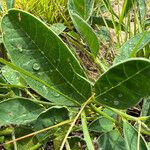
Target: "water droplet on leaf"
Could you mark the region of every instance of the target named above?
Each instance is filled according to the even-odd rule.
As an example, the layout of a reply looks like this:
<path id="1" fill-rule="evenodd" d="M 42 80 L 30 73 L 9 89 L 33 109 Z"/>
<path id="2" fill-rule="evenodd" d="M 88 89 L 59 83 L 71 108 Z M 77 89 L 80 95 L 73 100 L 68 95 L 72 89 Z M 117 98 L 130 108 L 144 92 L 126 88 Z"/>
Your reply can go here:
<path id="1" fill-rule="evenodd" d="M 55 97 L 59 97 L 61 95 L 59 93 L 55 93 L 54 95 Z"/>
<path id="2" fill-rule="evenodd" d="M 67 61 L 68 62 L 70 63 L 70 58 L 68 58 Z"/>
<path id="3" fill-rule="evenodd" d="M 54 71 L 51 69 L 48 71 L 51 73 Z"/>
<path id="4" fill-rule="evenodd" d="M 130 46 L 132 43 L 133 42 L 129 42 Z"/>
<path id="5" fill-rule="evenodd" d="M 120 94 L 118 94 L 118 97 L 121 98 L 123 96 L 120 92 Z"/>
<path id="6" fill-rule="evenodd" d="M 108 87 L 104 87 L 104 90 L 108 90 Z"/>
<path id="7" fill-rule="evenodd" d="M 114 102 L 114 106 L 115 104 L 117 106 L 119 103 L 119 101 L 115 100 Z"/>
<path id="8" fill-rule="evenodd" d="M 33 69 L 37 71 L 40 69 L 40 65 L 38 63 L 34 63 L 33 65 Z"/>
<path id="9" fill-rule="evenodd" d="M 109 99 L 105 98 L 103 99 L 106 101 Z"/>

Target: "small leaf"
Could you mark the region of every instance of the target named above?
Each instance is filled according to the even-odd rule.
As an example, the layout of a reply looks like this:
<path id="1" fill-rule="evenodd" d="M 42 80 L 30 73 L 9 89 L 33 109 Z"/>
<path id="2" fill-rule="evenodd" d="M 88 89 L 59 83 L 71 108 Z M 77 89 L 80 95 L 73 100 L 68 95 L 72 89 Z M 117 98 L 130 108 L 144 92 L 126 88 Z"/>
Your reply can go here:
<path id="1" fill-rule="evenodd" d="M 34 90 L 41 95 L 47 99 L 57 104 L 62 105 L 66 105 L 71 106 L 76 105 L 83 102 L 90 97 L 91 93 L 91 87 L 90 83 L 85 80 L 86 76 L 82 68 L 77 60 L 70 50 L 58 36 L 50 30 L 48 26 L 47 26 L 37 18 L 33 16 L 28 13 L 18 10 L 11 10 L 2 18 L 2 27 L 4 43 L 12 61 L 17 66 L 25 70 L 31 74 L 37 77 L 43 81 L 39 82 L 35 81 L 34 79 L 28 76 L 23 75 L 23 77 L 30 86 Z M 46 86 L 41 83 L 46 82 L 50 86 Z"/>
<path id="2" fill-rule="evenodd" d="M 92 18 L 92 22 L 93 24 L 97 24 L 101 26 L 106 26 L 106 25 L 102 17 L 97 17 L 93 16 Z M 108 26 L 109 27 L 114 29 L 114 25 L 112 21 L 112 20 L 105 18 L 105 20 Z M 120 30 L 125 31 L 125 27 L 122 23 L 121 28 L 122 29 Z M 116 25 L 118 25 L 118 22 L 115 22 Z"/>
<path id="3" fill-rule="evenodd" d="M 14 98 L 10 99 L 0 102 L 0 126 L 9 125 L 11 124 L 16 125 L 24 125 L 31 122 L 35 120 L 44 109 L 41 105 L 39 105 L 32 101 L 28 99 L 24 98 Z"/>
<path id="4" fill-rule="evenodd" d="M 34 126 L 34 130 L 37 131 L 44 128 L 55 125 L 59 123 L 69 119 L 69 117 L 68 110 L 64 107 L 53 107 L 44 112 L 40 114 L 40 115 L 35 122 L 33 128 Z M 55 129 L 53 131 L 53 129 L 49 131 L 46 131 L 37 135 L 37 138 L 41 141 L 42 141 L 46 139 L 52 135 L 53 137 L 54 135 L 54 131 L 55 133 L 58 129 L 59 128 Z"/>
<path id="5" fill-rule="evenodd" d="M 139 19 L 141 23 L 141 24 L 145 21 L 146 13 L 146 0 L 137 0 L 137 5 L 138 9 Z"/>
<path id="6" fill-rule="evenodd" d="M 140 136 L 140 140 L 139 145 L 137 144 L 138 140 L 138 133 L 134 127 L 127 122 L 125 121 L 123 121 L 123 131 L 125 140 L 126 150 L 138 150 L 136 149 L 143 150 L 148 150 L 148 147 L 145 141 L 142 136 Z M 136 147 L 139 146 L 139 148 Z"/>
<path id="7" fill-rule="evenodd" d="M 72 12 L 70 12 L 71 17 L 74 24 L 74 25 L 79 32 L 80 32 L 88 46 L 89 46 L 91 53 L 96 57 L 99 51 L 99 42 L 97 37 L 94 31 L 90 26 L 89 24 L 84 21 L 81 17 L 76 14 Z"/>
<path id="8" fill-rule="evenodd" d="M 136 0 L 125 0 L 123 6 L 121 14 L 123 18 L 127 15 L 133 6 L 133 5 L 135 1 Z"/>
<path id="9" fill-rule="evenodd" d="M 77 150 L 81 149 L 82 145 L 85 145 L 86 144 L 84 140 L 79 136 L 69 136 L 68 139 L 69 144 L 71 148 L 71 150 Z"/>
<path id="10" fill-rule="evenodd" d="M 102 118 L 99 118 L 95 120 L 89 125 L 89 129 L 90 131 L 99 132 L 108 132 L 112 130 L 114 125 L 112 122 L 113 121 L 110 121 L 104 117 L 100 117 Z"/>
<path id="11" fill-rule="evenodd" d="M 94 1 L 96 0 L 69 0 L 68 3 L 68 9 L 71 13 L 71 11 L 74 13 L 79 15 L 83 20 L 88 21 L 88 20 L 92 14 L 94 5 Z"/>
<path id="12" fill-rule="evenodd" d="M 150 97 L 147 97 L 146 99 L 145 97 L 142 108 L 142 112 L 140 113 L 142 113 L 141 116 L 150 116 Z M 145 120 L 147 121 L 145 122 L 148 127 L 150 128 L 150 119 L 147 119 L 149 120 Z"/>
<path id="13" fill-rule="evenodd" d="M 14 7 L 15 1 L 16 0 L 6 0 L 7 9 L 10 9 Z"/>
<path id="14" fill-rule="evenodd" d="M 38 142 L 35 136 L 31 136 L 33 137 L 30 137 L 17 141 L 17 149 L 20 150 L 28 150 L 32 148 L 30 147 L 33 147 Z M 29 126 L 23 126 L 19 127 L 15 127 L 14 131 L 15 129 L 15 138 L 19 138 L 28 134 L 34 133 L 33 132 L 33 131 L 31 127 Z"/>
<path id="15" fill-rule="evenodd" d="M 129 59 L 112 67 L 101 76 L 97 81 L 94 87 L 95 87 L 95 91 L 96 95 L 95 96 L 97 101 L 105 105 L 106 105 L 120 109 L 125 109 L 133 106 L 137 104 L 141 98 L 145 97 L 150 95 L 150 72 L 149 74 L 150 66 L 150 62 L 148 59 L 140 58 L 137 58 L 133 59 Z"/>
<path id="16" fill-rule="evenodd" d="M 21 84 L 19 80 L 20 76 L 18 72 L 14 71 L 14 70 L 7 66 L 6 66 L 2 67 L 2 68 L 1 72 L 2 70 L 2 74 L 4 77 L 8 82 L 8 83 L 16 85 L 21 85 Z"/>
<path id="17" fill-rule="evenodd" d="M 144 33 L 140 33 L 133 37 L 123 44 L 124 45 L 120 48 L 119 53 L 119 55 L 115 58 L 114 63 L 114 64 L 125 60 L 129 58 L 130 58 L 131 54 L 134 55 L 140 50 L 144 48 L 150 41 L 150 32 L 142 32 Z"/>
<path id="18" fill-rule="evenodd" d="M 90 135 L 87 125 L 87 121 L 85 112 L 84 110 L 81 114 L 82 130 L 83 130 L 84 139 L 86 142 L 87 148 L 90 150 L 94 150 L 94 146 L 91 138 Z"/>
<path id="19" fill-rule="evenodd" d="M 146 21 L 145 19 L 144 25 L 146 29 L 147 27 L 147 30 L 150 26 L 150 18 L 149 17 Z"/>
<path id="20" fill-rule="evenodd" d="M 0 12 L 3 11 L 2 6 L 2 2 L 0 0 Z"/>
<path id="21" fill-rule="evenodd" d="M 124 141 L 121 135 L 118 131 L 114 130 L 110 131 L 112 132 L 108 132 L 106 133 L 101 135 L 98 139 L 99 148 L 105 150 L 126 150 L 125 147 Z"/>
<path id="22" fill-rule="evenodd" d="M 50 28 L 55 34 L 60 35 L 66 28 L 66 26 L 62 23 L 56 23 L 52 25 L 51 24 Z"/>

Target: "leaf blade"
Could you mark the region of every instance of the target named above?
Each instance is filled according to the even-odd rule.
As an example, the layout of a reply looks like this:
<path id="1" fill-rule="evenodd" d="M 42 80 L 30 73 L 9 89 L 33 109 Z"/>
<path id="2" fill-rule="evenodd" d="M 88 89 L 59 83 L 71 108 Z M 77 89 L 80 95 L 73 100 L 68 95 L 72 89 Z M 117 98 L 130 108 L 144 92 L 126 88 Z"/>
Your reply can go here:
<path id="1" fill-rule="evenodd" d="M 135 128 L 128 123 L 129 122 L 123 121 L 123 131 L 125 139 L 125 143 L 127 150 L 130 150 L 137 149 L 138 134 L 138 133 Z M 141 135 L 140 138 L 139 149 L 144 150 L 148 150 L 148 147 L 145 141 Z"/>
<path id="2" fill-rule="evenodd" d="M 131 107 L 135 105 L 139 102 L 140 98 L 142 98 L 149 95 L 150 94 L 149 87 L 150 84 L 149 75 L 150 62 L 148 59 L 140 58 L 136 58 L 134 59 L 129 59 L 112 67 L 99 78 L 95 85 L 96 100 L 101 103 L 108 106 L 120 109 L 125 109 Z"/>
<path id="3" fill-rule="evenodd" d="M 116 64 L 114 63 L 118 63 L 127 59 L 130 58 L 131 54 L 133 53 L 135 56 L 136 52 L 137 52 L 142 49 L 149 43 L 150 43 L 150 32 L 142 32 L 144 33 L 140 33 L 133 37 L 123 44 L 124 45 L 120 48 L 120 52 L 119 54 L 115 59 L 113 63 Z"/>
<path id="4" fill-rule="evenodd" d="M 70 12 L 71 17 L 74 24 L 74 25 L 78 31 L 83 37 L 85 41 L 90 49 L 90 50 L 93 55 L 94 56 L 96 57 L 99 51 L 99 42 L 97 37 L 94 31 L 86 21 L 85 21 L 78 15 L 74 13 Z"/>
<path id="5" fill-rule="evenodd" d="M 0 126 L 9 125 L 11 124 L 16 125 L 21 125 L 29 123 L 36 119 L 38 119 L 37 118 L 41 112 L 45 110 L 44 107 L 41 106 L 34 102 L 29 99 L 25 98 L 13 98 L 0 102 Z M 32 109 L 32 113 L 31 111 Z"/>
<path id="6" fill-rule="evenodd" d="M 79 0 L 81 1 L 75 0 L 69 0 L 68 3 L 68 10 L 73 12 L 79 15 L 83 20 L 88 21 L 90 17 L 92 14 L 95 0 Z"/>
<path id="7" fill-rule="evenodd" d="M 79 76 L 86 77 L 79 63 L 72 53 L 59 37 L 54 33 L 43 23 L 35 17 L 25 12 L 18 10 L 9 10 L 7 16 L 6 14 L 2 20 L 2 24 L 3 36 L 5 46 L 11 57 L 12 62 L 18 66 L 29 72 L 34 75 L 43 80 L 65 95 L 73 99 L 82 103 L 84 101 L 90 96 L 91 86 L 89 83 Z M 48 89 L 44 89 L 42 84 L 37 83 L 33 80 L 28 77 L 23 76 L 30 86 L 37 92 L 44 97 L 51 101 L 61 103 L 61 100 L 58 99 L 58 96 L 54 96 L 54 91 Z M 88 88 L 84 92 L 84 86 Z M 42 87 L 43 91 L 40 91 Z M 55 95 L 58 95 L 57 92 Z"/>

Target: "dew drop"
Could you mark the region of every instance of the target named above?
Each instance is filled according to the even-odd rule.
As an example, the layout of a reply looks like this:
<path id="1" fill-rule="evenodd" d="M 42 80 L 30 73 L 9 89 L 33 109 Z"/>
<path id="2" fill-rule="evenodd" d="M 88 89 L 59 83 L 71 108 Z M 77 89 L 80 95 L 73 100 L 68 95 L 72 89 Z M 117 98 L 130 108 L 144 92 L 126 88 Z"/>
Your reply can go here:
<path id="1" fill-rule="evenodd" d="M 56 60 L 53 60 L 54 63 L 56 63 Z"/>
<path id="2" fill-rule="evenodd" d="M 105 98 L 103 99 L 106 101 L 109 99 Z"/>
<path id="3" fill-rule="evenodd" d="M 118 94 L 118 97 L 121 98 L 123 96 L 120 92 L 120 94 Z"/>
<path id="4" fill-rule="evenodd" d="M 7 71 L 4 69 L 2 69 L 2 73 L 6 73 Z"/>
<path id="5" fill-rule="evenodd" d="M 56 97 L 60 97 L 60 94 L 59 93 L 55 93 L 54 96 Z"/>
<path id="6" fill-rule="evenodd" d="M 38 63 L 34 63 L 33 65 L 33 69 L 37 71 L 40 69 L 40 65 Z"/>
<path id="7" fill-rule="evenodd" d="M 70 58 L 68 58 L 67 61 L 68 62 L 70 63 Z"/>
<path id="8" fill-rule="evenodd" d="M 47 88 L 44 84 L 42 87 L 45 92 L 48 93 L 48 89 Z"/>
<path id="9" fill-rule="evenodd" d="M 22 46 L 19 44 L 18 43 L 17 48 L 20 50 L 18 51 L 22 53 L 23 51 Z"/>
<path id="10" fill-rule="evenodd" d="M 44 52 L 42 51 L 41 52 L 44 56 Z"/>
<path id="11" fill-rule="evenodd" d="M 48 71 L 51 73 L 54 71 L 51 69 Z"/>
<path id="12" fill-rule="evenodd" d="M 23 49 L 19 49 L 19 52 L 22 53 L 23 51 Z"/>
<path id="13" fill-rule="evenodd" d="M 133 42 L 129 42 L 130 46 L 132 43 Z"/>
<path id="14" fill-rule="evenodd" d="M 21 15 L 22 14 L 18 13 L 18 17 L 19 23 L 21 20 Z"/>
<path id="15" fill-rule="evenodd" d="M 119 103 L 119 101 L 115 100 L 114 102 L 114 106 L 115 104 L 117 106 Z"/>
<path id="16" fill-rule="evenodd" d="M 39 72 L 38 75 L 42 76 L 44 73 L 45 72 Z"/>
<path id="17" fill-rule="evenodd" d="M 108 90 L 108 87 L 104 87 L 104 90 Z"/>

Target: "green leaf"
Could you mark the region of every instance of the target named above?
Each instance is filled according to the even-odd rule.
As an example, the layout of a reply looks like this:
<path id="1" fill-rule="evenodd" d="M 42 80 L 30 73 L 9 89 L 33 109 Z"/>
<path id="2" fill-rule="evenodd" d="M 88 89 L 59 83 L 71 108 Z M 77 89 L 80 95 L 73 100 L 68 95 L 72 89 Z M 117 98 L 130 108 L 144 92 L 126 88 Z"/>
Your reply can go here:
<path id="1" fill-rule="evenodd" d="M 145 97 L 142 108 L 142 112 L 140 113 L 142 113 L 141 116 L 150 116 L 150 97 L 147 97 L 146 99 Z M 148 127 L 150 128 L 150 119 L 147 119 L 149 120 L 145 120 L 147 121 L 145 122 Z"/>
<path id="2" fill-rule="evenodd" d="M 105 150 L 126 150 L 124 146 L 125 146 L 124 143 L 124 141 L 121 135 L 118 131 L 114 130 L 112 131 L 101 135 L 98 139 L 99 148 Z"/>
<path id="3" fill-rule="evenodd" d="M 84 140 L 79 136 L 69 136 L 68 139 L 69 144 L 71 148 L 71 150 L 77 150 L 81 149 L 81 146 L 86 144 Z"/>
<path id="4" fill-rule="evenodd" d="M 70 14 L 73 22 L 77 30 L 80 32 L 84 39 L 90 49 L 91 53 L 96 57 L 99 51 L 99 42 L 97 37 L 94 31 L 87 22 L 83 20 L 80 16 L 70 11 Z"/>
<path id="5" fill-rule="evenodd" d="M 149 74 L 150 66 L 150 62 L 148 59 L 140 58 L 133 58 L 128 60 L 111 67 L 111 68 L 102 75 L 97 81 L 94 87 L 95 87 L 95 91 L 96 95 L 95 96 L 97 101 L 105 105 L 106 105 L 120 109 L 125 109 L 133 106 L 137 104 L 140 100 L 142 98 L 150 95 L 150 72 Z"/>
<path id="6" fill-rule="evenodd" d="M 2 70 L 2 74 L 4 77 L 8 82 L 8 83 L 16 85 L 21 85 L 20 81 L 19 80 L 20 76 L 18 72 L 14 71 L 14 70 L 7 66 L 3 66 L 5 67 L 2 67 L 1 72 Z"/>
<path id="7" fill-rule="evenodd" d="M 17 141 L 17 149 L 20 150 L 30 150 L 31 148 L 31 146 L 32 148 L 35 144 L 36 146 L 37 140 L 35 136 L 31 136 L 33 137 L 30 137 Z M 33 132 L 33 131 L 31 127 L 30 126 L 26 127 L 28 126 L 23 126 L 19 127 L 15 127 L 14 131 L 15 129 L 15 138 L 19 138 L 28 134 L 34 133 Z"/>
<path id="8" fill-rule="evenodd" d="M 93 16 L 92 18 L 92 22 L 93 24 L 97 24 L 102 26 L 106 26 L 104 21 L 102 17 L 97 17 Z M 114 25 L 112 21 L 113 20 L 107 19 L 105 17 L 105 20 L 108 26 L 109 27 L 114 29 Z M 120 30 L 125 31 L 125 27 L 122 23 L 121 28 L 122 29 Z M 118 22 L 115 22 L 116 25 L 118 25 Z"/>
<path id="9" fill-rule="evenodd" d="M 21 125 L 29 123 L 35 120 L 44 109 L 41 105 L 39 105 L 36 103 L 28 99 L 24 98 L 13 98 L 0 102 L 0 126 L 11 125 L 9 124 L 17 125 Z"/>
<path id="10" fill-rule="evenodd" d="M 91 87 L 90 83 L 85 80 L 86 77 L 84 73 L 82 68 L 77 60 L 72 53 L 59 37 L 54 33 L 43 23 L 35 17 L 25 12 L 18 10 L 11 10 L 3 17 L 2 22 L 3 40 L 6 48 L 10 56 L 13 63 L 17 66 L 29 72 L 33 75 L 37 77 L 43 81 L 37 82 L 32 78 L 28 76 L 23 76 L 27 83 L 38 93 L 47 99 L 57 104 L 66 105 L 76 105 L 76 101 L 80 103 L 84 102 L 84 101 L 90 97 L 91 93 Z M 46 82 L 50 86 L 46 86 L 41 83 Z"/>
<path id="11" fill-rule="evenodd" d="M 16 0 L 6 0 L 7 9 L 10 9 L 14 7 L 15 1 Z"/>
<path id="12" fill-rule="evenodd" d="M 134 127 L 127 122 L 125 121 L 123 121 L 123 131 L 125 140 L 126 150 L 135 150 L 139 149 L 140 150 L 148 150 L 148 147 L 145 141 L 141 135 L 140 137 L 140 141 L 138 146 L 138 142 L 137 144 L 138 140 L 138 133 Z"/>
<path id="13" fill-rule="evenodd" d="M 133 6 L 133 5 L 135 1 L 136 0 L 125 0 L 122 8 L 121 16 L 118 18 L 122 20 L 129 12 Z"/>
<path id="14" fill-rule="evenodd" d="M 104 117 L 100 117 L 102 118 L 99 118 L 95 120 L 89 125 L 89 129 L 90 131 L 99 132 L 108 132 L 112 130 L 114 125 L 112 122 L 112 121 L 109 120 Z"/>
<path id="15" fill-rule="evenodd" d="M 69 119 L 69 113 L 67 109 L 68 108 L 62 107 L 53 107 L 44 112 L 40 114 L 40 115 L 37 119 L 34 124 L 34 126 L 33 126 L 35 131 L 41 130 L 41 129 L 49 127 Z M 50 136 L 54 136 L 54 134 L 58 129 L 58 128 L 56 129 L 52 129 L 48 131 L 46 131 L 37 135 L 37 137 L 39 141 L 43 141 L 48 138 L 50 138 Z"/>
<path id="16" fill-rule="evenodd" d="M 81 116 L 82 128 L 84 136 L 84 140 L 86 141 L 87 148 L 90 150 L 94 150 L 94 146 L 91 138 L 89 132 L 87 125 L 87 121 L 85 112 L 84 110 L 81 114 Z"/>
<path id="17" fill-rule="evenodd" d="M 110 0 L 103 0 L 103 2 L 105 6 L 111 14 L 115 16 L 117 19 L 118 17 L 114 10 L 113 11 L 112 2 L 111 4 Z"/>
<path id="18" fill-rule="evenodd" d="M 1 0 L 0 2 L 0 11 L 3 11 L 2 6 Z"/>
<path id="19" fill-rule="evenodd" d="M 68 3 L 68 9 L 69 11 L 79 15 L 83 20 L 88 21 L 88 20 L 92 14 L 94 5 L 94 1 L 96 0 L 69 0 Z"/>
<path id="20" fill-rule="evenodd" d="M 145 21 L 146 13 L 146 0 L 137 0 L 137 5 L 138 9 L 139 19 L 141 23 L 141 24 Z"/>
<path id="21" fill-rule="evenodd" d="M 62 33 L 66 28 L 66 26 L 62 23 L 56 23 L 52 25 L 51 24 L 50 28 L 54 33 L 58 35 Z"/>
<path id="22" fill-rule="evenodd" d="M 144 48 L 150 41 L 150 32 L 142 32 L 144 33 L 140 33 L 133 37 L 123 44 L 124 45 L 120 48 L 119 53 L 119 55 L 115 58 L 114 63 L 114 64 L 125 60 L 131 57 L 133 56 L 131 55 L 134 55 L 140 50 Z"/>
<path id="23" fill-rule="evenodd" d="M 150 18 L 149 18 L 145 20 L 144 25 L 146 29 L 147 27 L 147 30 L 150 26 Z"/>

